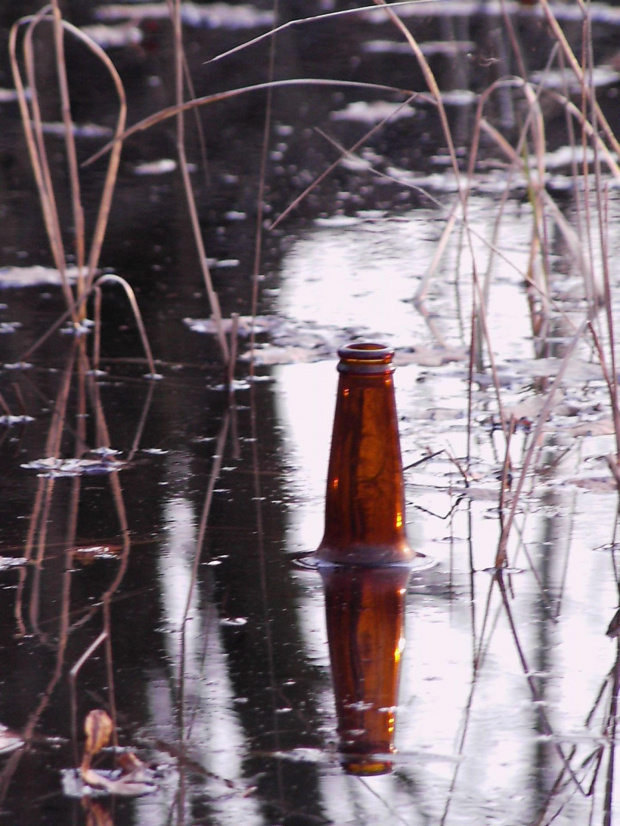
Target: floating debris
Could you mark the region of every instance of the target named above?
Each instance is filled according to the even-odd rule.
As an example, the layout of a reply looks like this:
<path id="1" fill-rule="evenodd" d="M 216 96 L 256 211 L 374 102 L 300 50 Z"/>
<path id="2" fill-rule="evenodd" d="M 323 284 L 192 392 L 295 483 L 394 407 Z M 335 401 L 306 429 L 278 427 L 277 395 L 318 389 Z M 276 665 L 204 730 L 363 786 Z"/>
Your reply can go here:
<path id="1" fill-rule="evenodd" d="M 8 754 L 23 746 L 24 742 L 21 737 L 2 724 L 0 724 L 0 757 Z"/>
<path id="2" fill-rule="evenodd" d="M 85 547 L 77 547 L 72 550 L 74 560 L 78 561 L 85 564 L 88 564 L 96 560 L 118 560 L 120 554 L 123 548 L 122 545 L 106 545 L 96 545 Z"/>
<path id="3" fill-rule="evenodd" d="M 246 617 L 231 617 L 229 618 L 224 618 L 220 619 L 220 625 L 226 627 L 242 627 L 246 625 L 248 621 Z"/>
<path id="4" fill-rule="evenodd" d="M 94 326 L 94 322 L 89 319 L 85 319 L 79 323 L 73 322 L 68 324 L 59 331 L 63 335 L 73 335 L 77 337 L 89 334 Z"/>
<path id="5" fill-rule="evenodd" d="M 240 263 L 239 259 L 230 258 L 232 259 L 208 259 L 207 264 L 212 268 L 234 268 L 239 267 Z"/>
<path id="6" fill-rule="evenodd" d="M 173 159 L 165 158 L 159 160 L 141 163 L 134 166 L 133 171 L 135 175 L 144 176 L 166 174 L 175 171 L 177 168 L 177 162 Z"/>
<path id="7" fill-rule="evenodd" d="M 124 462 L 113 458 L 108 460 L 104 456 L 100 459 L 63 459 L 51 457 L 35 460 L 22 464 L 21 468 L 39 471 L 38 476 L 49 478 L 74 477 L 82 475 L 98 475 L 116 472 L 122 469 L 126 466 Z"/>
<path id="8" fill-rule="evenodd" d="M 0 425 L 11 427 L 16 425 L 23 424 L 35 421 L 33 417 L 26 415 L 2 415 L 0 418 Z"/>
<path id="9" fill-rule="evenodd" d="M 10 371 L 18 371 L 27 370 L 32 368 L 32 364 L 27 362 L 18 362 L 14 363 L 6 363 L 2 365 L 3 369 Z"/>
<path id="10" fill-rule="evenodd" d="M 17 567 L 21 567 L 28 564 L 28 560 L 23 557 L 0 557 L 0 572 L 11 569 Z M 0 735 L 1 737 L 2 728 L 0 725 Z M 0 751 L 1 754 L 1 748 Z"/>

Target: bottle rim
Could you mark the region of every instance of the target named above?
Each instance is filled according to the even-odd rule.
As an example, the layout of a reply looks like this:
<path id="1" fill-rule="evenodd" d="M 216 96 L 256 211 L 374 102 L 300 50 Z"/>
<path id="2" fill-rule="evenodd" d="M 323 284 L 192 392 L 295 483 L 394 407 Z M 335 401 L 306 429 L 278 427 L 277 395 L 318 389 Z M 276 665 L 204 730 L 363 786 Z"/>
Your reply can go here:
<path id="1" fill-rule="evenodd" d="M 338 366 L 339 372 L 374 373 L 383 373 L 394 370 L 391 363 L 394 355 L 394 349 L 382 343 L 370 341 L 355 341 L 341 347 L 337 351 L 341 361 Z"/>
<path id="2" fill-rule="evenodd" d="M 351 359 L 367 361 L 373 361 L 391 359 L 394 354 L 394 349 L 382 343 L 371 341 L 355 341 L 347 344 L 338 349 L 338 354 L 340 358 L 349 360 Z"/>

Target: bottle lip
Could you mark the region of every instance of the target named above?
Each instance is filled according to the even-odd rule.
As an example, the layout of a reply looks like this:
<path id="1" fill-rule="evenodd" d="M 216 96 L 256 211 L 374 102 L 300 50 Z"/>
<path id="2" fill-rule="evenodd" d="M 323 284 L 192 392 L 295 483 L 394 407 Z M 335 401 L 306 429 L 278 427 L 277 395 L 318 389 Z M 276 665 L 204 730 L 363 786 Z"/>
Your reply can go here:
<path id="1" fill-rule="evenodd" d="M 355 341 L 341 347 L 337 351 L 341 361 L 338 366 L 339 372 L 352 372 L 369 374 L 374 373 L 383 373 L 394 370 L 391 363 L 394 355 L 394 349 L 382 343 L 370 341 Z"/>

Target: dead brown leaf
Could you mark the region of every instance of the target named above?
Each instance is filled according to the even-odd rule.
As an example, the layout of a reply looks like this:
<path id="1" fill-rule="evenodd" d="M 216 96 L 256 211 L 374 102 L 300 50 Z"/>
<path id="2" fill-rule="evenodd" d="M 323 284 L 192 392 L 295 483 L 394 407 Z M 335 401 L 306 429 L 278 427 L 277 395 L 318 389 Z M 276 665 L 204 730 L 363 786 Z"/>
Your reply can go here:
<path id="1" fill-rule="evenodd" d="M 92 758 L 108 745 L 114 732 L 114 724 L 108 713 L 100 709 L 94 709 L 87 715 L 84 726 L 86 739 L 80 772 L 82 781 L 86 786 L 115 795 L 129 797 L 140 796 L 156 790 L 152 772 L 132 751 L 121 752 L 116 758 L 117 769 L 109 771 L 91 769 Z"/>
<path id="2" fill-rule="evenodd" d="M 83 775 L 90 767 L 92 757 L 106 747 L 110 741 L 114 728 L 112 720 L 106 712 L 100 709 L 94 709 L 86 716 L 84 727 L 86 735 L 86 739 L 81 769 Z"/>

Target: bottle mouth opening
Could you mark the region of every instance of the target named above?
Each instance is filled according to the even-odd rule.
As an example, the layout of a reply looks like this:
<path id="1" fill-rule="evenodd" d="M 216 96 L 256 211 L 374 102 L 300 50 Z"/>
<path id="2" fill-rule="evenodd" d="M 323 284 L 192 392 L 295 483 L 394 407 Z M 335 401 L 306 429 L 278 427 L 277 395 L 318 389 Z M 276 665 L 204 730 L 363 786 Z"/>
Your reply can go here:
<path id="1" fill-rule="evenodd" d="M 390 361 L 394 354 L 394 349 L 382 343 L 367 341 L 362 341 L 358 342 L 352 342 L 338 349 L 338 354 L 340 358 L 346 360 L 365 361 Z"/>
<path id="2" fill-rule="evenodd" d="M 348 344 L 338 349 L 340 360 L 337 370 L 341 373 L 349 373 L 370 375 L 391 373 L 393 371 L 392 360 L 394 353 L 394 349 L 381 343 L 366 341 L 361 341 Z"/>

